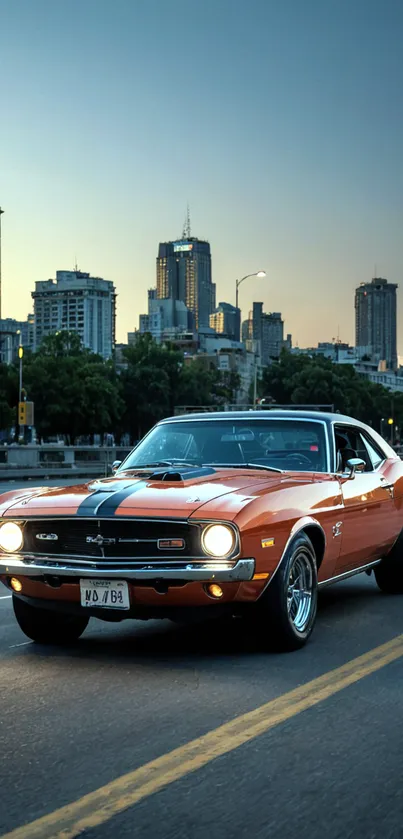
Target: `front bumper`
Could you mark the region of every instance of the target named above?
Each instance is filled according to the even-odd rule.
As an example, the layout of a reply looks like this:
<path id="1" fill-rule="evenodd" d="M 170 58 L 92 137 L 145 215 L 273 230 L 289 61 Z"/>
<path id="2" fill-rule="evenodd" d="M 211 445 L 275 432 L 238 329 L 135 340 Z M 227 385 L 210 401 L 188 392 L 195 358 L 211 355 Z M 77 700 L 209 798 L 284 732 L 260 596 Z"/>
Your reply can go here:
<path id="1" fill-rule="evenodd" d="M 100 578 L 111 579 L 115 578 L 133 581 L 164 580 L 187 582 L 243 582 L 252 580 L 255 570 L 255 560 L 251 558 L 240 559 L 236 561 L 193 561 L 168 564 L 127 563 L 121 562 L 117 563 L 118 567 L 113 567 L 110 562 L 96 563 L 83 559 L 75 559 L 68 557 L 53 556 L 39 557 L 31 555 L 24 556 L 20 555 L 0 554 L 0 576 L 25 576 L 39 578 L 50 576 Z"/>

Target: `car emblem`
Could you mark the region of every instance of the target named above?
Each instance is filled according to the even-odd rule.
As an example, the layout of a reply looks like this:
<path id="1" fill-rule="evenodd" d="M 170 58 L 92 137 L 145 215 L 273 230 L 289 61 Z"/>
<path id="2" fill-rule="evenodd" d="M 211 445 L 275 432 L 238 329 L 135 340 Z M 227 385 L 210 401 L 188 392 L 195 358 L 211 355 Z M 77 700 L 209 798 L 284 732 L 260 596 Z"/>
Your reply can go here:
<path id="1" fill-rule="evenodd" d="M 92 536 L 86 536 L 86 543 L 91 544 L 95 544 L 98 546 L 109 545 L 117 543 L 115 538 L 110 538 L 104 537 L 100 534 L 94 537 Z"/>
<path id="2" fill-rule="evenodd" d="M 53 533 L 38 533 L 40 534 L 36 534 L 36 539 L 41 540 L 51 541 L 55 541 L 59 538 L 57 534 Z"/>
<path id="3" fill-rule="evenodd" d="M 342 522 L 340 521 L 339 521 L 332 527 L 333 537 L 337 537 L 343 534 L 341 529 L 342 527 Z"/>

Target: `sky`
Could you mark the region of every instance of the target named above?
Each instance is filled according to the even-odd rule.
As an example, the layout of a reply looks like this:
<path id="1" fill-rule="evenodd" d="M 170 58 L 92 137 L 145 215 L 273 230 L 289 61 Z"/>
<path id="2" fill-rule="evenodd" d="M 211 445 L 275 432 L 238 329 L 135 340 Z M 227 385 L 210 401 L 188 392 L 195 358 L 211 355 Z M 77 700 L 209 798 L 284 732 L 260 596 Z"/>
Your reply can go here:
<path id="1" fill-rule="evenodd" d="M 395 0 L 212 0 L 0 0 L 0 205 L 2 209 L 2 316 L 23 319 L 32 309 L 31 292 L 36 281 L 55 277 L 56 270 L 80 269 L 113 281 L 117 289 L 117 340 L 123 343 L 138 324 L 139 313 L 147 311 L 147 289 L 155 285 L 155 261 L 159 242 L 180 237 L 189 202 L 193 235 L 210 240 L 217 301 L 235 302 L 235 279 L 265 269 L 266 279 L 248 279 L 240 288 L 240 305 L 245 318 L 255 299 L 264 303 L 264 310 L 282 312 L 286 331 L 301 348 L 338 337 L 354 344 L 354 288 L 377 274 L 398 283 L 398 352 L 403 356 L 403 2 Z"/>

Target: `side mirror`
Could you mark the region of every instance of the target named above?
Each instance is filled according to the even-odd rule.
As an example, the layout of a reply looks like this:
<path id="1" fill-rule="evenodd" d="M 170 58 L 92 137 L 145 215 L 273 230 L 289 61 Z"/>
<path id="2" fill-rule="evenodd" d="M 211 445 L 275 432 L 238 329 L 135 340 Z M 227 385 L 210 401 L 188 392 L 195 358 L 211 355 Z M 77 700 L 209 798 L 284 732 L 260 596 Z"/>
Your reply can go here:
<path id="1" fill-rule="evenodd" d="M 117 460 L 112 463 L 111 468 L 112 474 L 115 474 L 122 462 L 121 460 Z"/>
<path id="2" fill-rule="evenodd" d="M 353 479 L 356 473 L 361 473 L 365 471 L 366 465 L 365 461 L 360 458 L 351 458 L 347 461 L 346 466 L 349 471 L 349 476 L 348 474 L 349 479 Z"/>

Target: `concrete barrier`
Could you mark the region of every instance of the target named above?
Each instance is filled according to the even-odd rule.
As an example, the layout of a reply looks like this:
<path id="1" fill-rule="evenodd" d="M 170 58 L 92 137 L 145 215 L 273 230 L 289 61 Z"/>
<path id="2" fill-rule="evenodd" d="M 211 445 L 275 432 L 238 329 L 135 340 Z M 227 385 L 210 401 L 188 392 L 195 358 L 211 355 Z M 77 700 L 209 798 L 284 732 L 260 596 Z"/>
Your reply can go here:
<path id="1" fill-rule="evenodd" d="M 0 480 L 4 480 L 17 478 L 21 479 L 41 476 L 46 477 L 80 477 L 107 476 L 111 474 L 112 463 L 116 460 L 123 460 L 132 449 L 128 447 L 108 447 L 84 446 L 74 447 L 45 444 L 39 446 L 35 445 L 3 447 L 0 451 Z"/>

